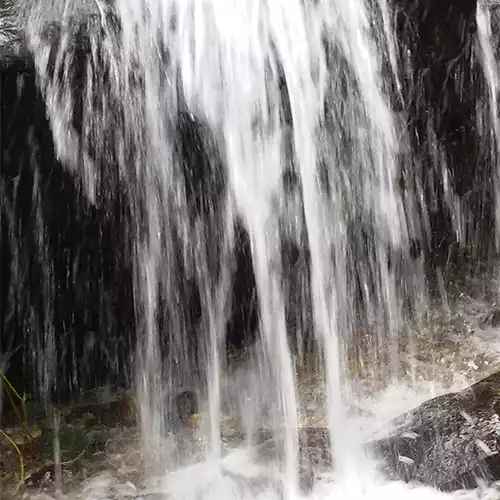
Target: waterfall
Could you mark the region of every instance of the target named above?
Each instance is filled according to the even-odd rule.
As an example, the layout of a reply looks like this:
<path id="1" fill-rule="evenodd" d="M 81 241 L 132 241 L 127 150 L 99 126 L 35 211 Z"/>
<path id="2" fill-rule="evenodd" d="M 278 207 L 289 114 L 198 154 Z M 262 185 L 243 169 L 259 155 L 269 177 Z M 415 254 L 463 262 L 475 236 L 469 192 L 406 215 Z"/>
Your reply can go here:
<path id="1" fill-rule="evenodd" d="M 487 93 L 485 101 L 486 105 L 484 110 L 486 116 L 480 116 L 479 122 L 482 126 L 482 131 L 486 136 L 487 150 L 492 152 L 491 162 L 492 166 L 496 201 L 500 196 L 500 165 L 498 155 L 500 144 L 500 128 L 498 104 L 500 86 L 498 58 L 494 49 L 498 35 L 494 30 L 498 16 L 498 6 L 495 10 L 495 4 L 487 1 L 481 0 L 478 4 L 477 10 L 478 48 L 479 56 L 483 69 L 487 87 Z M 497 200 L 495 215 L 497 231 L 496 238 L 497 248 L 499 243 L 500 214 L 499 209 L 500 205 Z"/>
<path id="2" fill-rule="evenodd" d="M 335 479 L 357 491 L 364 492 L 357 469 L 376 470 L 362 445 L 358 424 L 348 414 L 357 399 L 348 368 L 353 363 L 366 365 L 373 377 L 396 381 L 400 373 L 400 339 L 420 317 L 428 302 L 423 256 L 414 250 L 417 241 L 424 247 L 431 238 L 428 213 L 439 196 L 449 212 L 458 243 L 465 243 L 466 205 L 452 189 L 451 175 L 432 115 L 425 124 L 432 172 L 422 184 L 422 162 L 414 152 L 403 88 L 411 84 L 418 95 L 418 79 L 413 72 L 410 50 L 397 44 L 393 8 L 384 0 L 121 0 L 113 1 L 25 0 L 18 11 L 26 20 L 26 39 L 36 67 L 37 83 L 44 99 L 58 159 L 79 184 L 90 207 L 105 207 L 121 193 L 130 216 L 127 231 L 132 243 L 133 283 L 137 343 L 131 368 L 137 391 L 143 453 L 150 476 L 162 475 L 174 460 L 165 440 L 172 427 L 171 402 L 183 387 L 195 387 L 207 418 L 202 427 L 207 462 L 226 459 L 220 424 L 229 382 L 233 383 L 248 439 L 266 427 L 280 445 L 284 499 L 299 495 L 301 402 L 297 373 L 307 342 L 315 348 L 326 390 L 327 420 Z M 233 304 L 233 279 L 242 240 L 246 241 L 254 277 L 258 315 L 248 387 L 230 378 L 226 334 Z M 477 10 L 478 51 L 487 84 L 488 104 L 478 112 L 492 159 L 497 199 L 500 193 L 497 150 L 500 146 L 498 114 L 499 71 L 490 5 L 481 1 Z M 51 325 L 53 286 L 37 179 L 34 200 L 44 296 L 43 345 L 37 346 L 40 385 L 47 396 L 57 383 L 54 370 L 56 344 Z M 261 407 L 243 400 L 258 391 Z M 499 203 L 495 217 L 500 228 Z"/>
<path id="3" fill-rule="evenodd" d="M 47 31 L 47 4 L 40 3 L 29 12 L 29 41 L 44 95 L 59 158 L 81 181 L 89 199 L 96 203 L 124 184 L 132 211 L 135 248 L 135 291 L 139 329 L 136 366 L 145 449 L 157 466 L 163 459 L 159 437 L 165 433 L 165 395 L 192 376 L 194 356 L 203 361 L 199 382 L 207 390 L 211 423 L 211 453 L 220 456 L 219 421 L 222 361 L 225 357 L 223 332 L 227 314 L 234 229 L 239 220 L 249 235 L 259 303 L 260 363 L 268 364 L 273 427 L 284 427 L 287 485 L 296 483 L 298 447 L 298 413 L 293 354 L 297 349 L 296 338 L 286 325 L 284 286 L 289 279 L 282 267 L 282 240 L 287 238 L 310 253 L 310 287 L 314 335 L 323 352 L 324 374 L 328 390 L 328 418 L 337 470 L 352 467 L 350 451 L 356 447 L 355 430 L 347 431 L 346 402 L 350 393 L 346 373 L 347 350 L 360 323 L 373 329 L 374 346 L 392 342 L 406 313 L 401 304 L 420 300 L 423 292 L 416 277 L 419 265 L 410 255 L 411 240 L 421 235 L 415 214 L 398 184 L 406 153 L 397 115 L 392 111 L 388 91 L 394 83 L 398 87 L 397 59 L 387 7 L 382 1 L 377 9 L 364 0 L 303 2 L 299 0 L 203 2 L 118 0 L 112 13 L 106 4 L 96 1 L 97 13 L 88 21 L 84 38 L 75 42 L 75 9 L 70 2 L 53 3 L 62 20 L 58 33 Z M 202 186 L 185 186 L 177 134 L 181 117 L 201 125 L 199 138 L 212 153 L 203 165 L 189 165 L 208 179 Z M 200 290 L 201 318 L 197 333 L 204 339 L 199 353 L 190 352 L 186 320 L 178 309 L 182 280 L 192 279 Z M 80 69 L 81 94 L 75 96 L 72 75 L 77 43 L 88 43 L 85 67 Z M 76 108 L 81 115 L 81 131 L 76 131 L 73 119 Z M 288 175 L 295 180 L 290 187 L 284 182 Z M 383 38 L 372 27 L 383 26 Z M 217 191 L 217 197 L 195 189 Z"/>

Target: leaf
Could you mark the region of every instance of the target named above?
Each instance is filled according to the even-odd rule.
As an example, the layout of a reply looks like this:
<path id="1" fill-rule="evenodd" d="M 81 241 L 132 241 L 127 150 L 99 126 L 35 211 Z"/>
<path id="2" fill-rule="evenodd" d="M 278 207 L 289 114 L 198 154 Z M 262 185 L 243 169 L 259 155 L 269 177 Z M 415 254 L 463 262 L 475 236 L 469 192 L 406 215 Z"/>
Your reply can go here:
<path id="1" fill-rule="evenodd" d="M 199 427 L 201 422 L 201 418 L 200 414 L 196 413 L 194 413 L 188 417 L 187 423 L 188 427 L 193 428 L 197 428 Z"/>
<path id="2" fill-rule="evenodd" d="M 39 438 L 42 434 L 42 430 L 40 428 L 36 427 L 30 430 L 30 434 L 33 439 Z"/>
<path id="3" fill-rule="evenodd" d="M 13 434 L 12 433 L 10 437 L 15 444 L 20 446 L 30 439 L 29 436 L 26 435 L 21 432 L 17 432 Z"/>

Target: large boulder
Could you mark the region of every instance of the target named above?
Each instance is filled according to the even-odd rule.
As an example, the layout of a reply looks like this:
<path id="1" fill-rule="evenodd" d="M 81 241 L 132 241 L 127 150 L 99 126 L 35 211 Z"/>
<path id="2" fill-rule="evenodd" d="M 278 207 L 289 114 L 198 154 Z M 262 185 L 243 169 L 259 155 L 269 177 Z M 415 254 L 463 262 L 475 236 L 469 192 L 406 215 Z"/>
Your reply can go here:
<path id="1" fill-rule="evenodd" d="M 370 445 L 373 451 L 384 460 L 384 470 L 390 478 L 422 483 L 448 491 L 464 488 L 473 488 L 484 482 L 491 483 L 500 479 L 500 371 L 460 392 L 446 394 L 430 400 L 396 419 L 393 423 L 391 435 Z"/>
<path id="2" fill-rule="evenodd" d="M 384 437 L 366 442 L 366 450 L 379 461 L 381 473 L 389 479 L 417 483 L 446 491 L 475 488 L 480 485 L 490 485 L 500 479 L 500 371 L 460 392 L 446 394 L 427 401 L 416 408 L 398 417 L 386 427 L 392 430 Z M 331 459 L 328 428 L 322 427 L 303 427 L 299 429 L 300 463 L 300 485 L 306 492 L 312 488 L 316 472 L 336 466 Z M 284 442 L 280 432 L 275 432 L 270 436 L 263 432 L 259 435 L 256 455 L 259 461 L 280 460 Z"/>

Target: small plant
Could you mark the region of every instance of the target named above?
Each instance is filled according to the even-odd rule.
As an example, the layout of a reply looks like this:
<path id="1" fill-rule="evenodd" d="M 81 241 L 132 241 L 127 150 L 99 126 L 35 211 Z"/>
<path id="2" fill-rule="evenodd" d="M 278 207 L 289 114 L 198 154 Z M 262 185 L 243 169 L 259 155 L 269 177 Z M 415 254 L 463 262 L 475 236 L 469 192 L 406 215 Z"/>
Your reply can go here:
<path id="1" fill-rule="evenodd" d="M 0 370 L 0 377 L 5 386 L 4 391 L 7 396 L 12 409 L 21 427 L 21 443 L 29 443 L 34 439 L 29 430 L 28 426 L 28 422 L 26 402 L 26 394 L 20 395 L 10 382 L 4 372 Z M 24 484 L 25 478 L 24 458 L 21 450 L 14 438 L 10 436 L 0 428 L 0 435 L 4 437 L 15 450 L 18 456 L 20 472 L 20 479 L 15 491 L 17 491 L 22 484 Z M 15 400 L 15 398 L 20 402 L 21 408 L 21 413 Z"/>

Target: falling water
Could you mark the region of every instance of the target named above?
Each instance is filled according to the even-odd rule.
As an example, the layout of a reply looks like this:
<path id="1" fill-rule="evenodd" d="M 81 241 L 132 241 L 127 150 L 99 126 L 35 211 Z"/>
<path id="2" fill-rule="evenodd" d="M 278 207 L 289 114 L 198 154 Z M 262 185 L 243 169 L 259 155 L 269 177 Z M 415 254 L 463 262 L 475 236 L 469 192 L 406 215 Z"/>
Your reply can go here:
<path id="1" fill-rule="evenodd" d="M 161 288 L 167 297 L 175 297 L 178 280 L 172 255 L 178 236 L 187 273 L 192 274 L 202 294 L 202 336 L 208 339 L 204 356 L 211 420 L 216 421 L 219 413 L 221 333 L 225 320 L 228 278 L 210 266 L 226 269 L 225 248 L 231 245 L 231 228 L 239 217 L 249 233 L 259 298 L 261 346 L 264 358 L 272 362 L 271 385 L 274 396 L 274 426 L 284 425 L 287 484 L 293 484 L 297 468 L 297 406 L 290 338 L 286 330 L 280 248 L 280 224 L 304 226 L 310 257 L 314 333 L 324 352 L 331 437 L 338 471 L 348 464 L 353 435 L 346 433 L 345 400 L 348 394 L 344 365 L 348 342 L 356 327 L 353 306 L 358 281 L 368 323 L 380 332 L 397 332 L 402 300 L 398 284 L 412 265 L 409 251 L 413 228 L 407 223 L 403 197 L 397 186 L 401 137 L 397 136 L 395 119 L 391 111 L 382 72 L 383 45 L 373 38 L 371 23 L 375 15 L 364 3 L 326 2 L 119 2 L 115 6 L 122 29 L 115 31 L 101 5 L 100 26 L 92 35 L 84 99 L 82 144 L 104 156 L 107 148 L 101 138 L 116 119 L 107 100 L 120 105 L 122 131 L 116 133 L 119 176 L 127 181 L 136 221 L 136 295 L 142 331 L 137 351 L 138 383 L 142 397 L 141 413 L 146 449 L 161 463 L 157 437 L 164 434 L 165 379 L 170 382 L 175 373 L 166 374 L 161 356 L 158 317 Z M 59 157 L 82 177 L 90 199 L 107 195 L 98 188 L 105 176 L 85 152 L 81 163 L 72 124 L 74 98 L 71 92 L 71 30 L 61 32 L 57 53 L 40 30 L 45 6 L 32 11 L 31 45 L 48 105 Z M 206 122 L 227 171 L 227 187 L 221 195 L 220 208 L 209 206 L 206 218 L 191 217 L 188 196 L 182 184 L 173 129 L 181 111 Z M 172 349 L 184 351 L 187 332 L 172 300 L 167 305 Z M 287 171 L 298 178 L 294 189 L 303 201 L 298 212 L 280 215 L 279 207 L 287 202 L 283 180 Z M 220 455 L 218 425 L 212 425 L 212 451 Z M 97 81 L 99 65 L 104 63 L 110 88 Z M 65 4 L 61 15 L 70 23 L 74 12 Z M 188 354 L 178 368 L 185 374 Z M 105 93 L 100 110 L 93 103 Z M 390 41 L 387 59 L 395 59 Z"/>
<path id="2" fill-rule="evenodd" d="M 135 364 L 144 451 L 151 474 L 162 474 L 169 456 L 162 438 L 169 432 L 168 397 L 180 387 L 193 384 L 206 398 L 209 418 L 207 458 L 222 458 L 220 420 L 226 355 L 225 330 L 231 303 L 231 276 L 239 227 L 248 234 L 259 303 L 259 326 L 255 372 L 265 379 L 270 414 L 264 423 L 257 408 L 247 430 L 249 435 L 265 424 L 283 435 L 283 470 L 286 498 L 293 498 L 298 488 L 298 400 L 294 357 L 301 352 L 301 332 L 291 330 L 287 322 L 286 301 L 291 279 L 284 268 L 283 241 L 291 242 L 309 258 L 301 271 L 308 276 L 314 337 L 321 350 L 322 372 L 327 386 L 328 421 L 336 477 L 349 480 L 364 459 L 356 429 L 346 413 L 353 396 L 347 374 L 350 352 L 360 328 L 371 331 L 370 358 L 373 368 L 386 377 L 397 377 L 397 336 L 404 323 L 421 310 L 426 297 L 421 260 L 411 253 L 412 241 L 426 238 L 425 209 L 417 182 L 411 182 L 413 167 L 408 138 L 401 125 L 407 117 L 392 108 L 401 88 L 399 53 L 394 43 L 392 20 L 386 3 L 361 0 L 229 0 L 225 1 L 117 0 L 112 10 L 106 2 L 84 3 L 53 0 L 49 9 L 46 0 L 28 8 L 28 40 L 47 107 L 58 157 L 82 184 L 88 199 L 97 206 L 117 189 L 124 189 L 132 216 L 130 234 L 134 244 L 134 287 L 138 336 Z M 497 116 L 498 85 L 485 7 L 478 12 L 482 53 L 488 78 L 492 116 Z M 196 287 L 201 319 L 195 326 L 181 306 Z M 78 43 L 88 44 L 84 68 L 79 67 L 80 95 L 72 86 Z M 80 24 L 75 20 L 91 11 L 83 41 L 75 40 Z M 183 144 L 183 128 L 193 130 L 194 143 Z M 393 353 L 389 363 L 382 361 L 384 349 Z M 75 113 L 81 117 L 81 130 L 76 130 Z M 202 340 L 199 346 L 190 342 L 194 335 Z M 57 30 L 50 23 L 54 18 L 61 24 Z M 204 171 L 185 174 L 195 166 Z"/>
<path id="3" fill-rule="evenodd" d="M 405 139 L 397 133 L 397 121 L 390 108 L 387 80 L 399 81 L 395 71 L 383 76 L 384 58 L 395 67 L 395 52 L 390 35 L 378 41 L 371 26 L 381 22 L 387 34 L 389 20 L 363 1 L 183 2 L 135 2 L 123 0 L 116 3 L 117 27 L 104 4 L 98 3 L 99 15 L 90 30 L 89 56 L 85 70 L 81 138 L 72 123 L 76 101 L 71 89 L 73 7 L 68 3 L 54 5 L 63 19 L 56 51 L 45 29 L 46 3 L 30 12 L 30 43 L 48 108 L 59 158 L 82 180 L 91 201 L 105 196 L 111 174 L 97 164 L 108 155 L 106 137 L 112 128 L 119 180 L 126 184 L 134 219 L 136 298 L 140 332 L 136 360 L 144 444 L 152 464 L 159 466 L 165 458 L 158 437 L 165 434 L 165 396 L 175 385 L 186 381 L 193 369 L 184 318 L 178 313 L 179 263 L 200 289 L 202 314 L 200 335 L 207 340 L 199 356 L 205 369 L 200 381 L 209 395 L 212 453 L 220 456 L 219 416 L 223 328 L 227 317 L 229 264 L 235 223 L 240 220 L 249 235 L 259 299 L 261 363 L 269 363 L 273 428 L 283 427 L 286 482 L 294 492 L 298 465 L 298 411 L 292 352 L 293 335 L 286 328 L 283 283 L 288 280 L 281 267 L 281 238 L 288 238 L 309 249 L 314 333 L 323 351 L 329 410 L 328 414 L 336 468 L 340 474 L 352 468 L 356 441 L 344 413 L 349 392 L 345 372 L 348 344 L 354 334 L 360 312 L 351 305 L 361 297 L 363 320 L 377 332 L 381 345 L 397 330 L 402 316 L 403 290 L 414 303 L 423 290 L 406 286 L 418 266 L 410 257 L 410 240 L 420 232 L 407 219 L 419 220 L 407 208 L 397 182 Z M 204 193 L 190 196 L 181 179 L 183 165 L 178 157 L 175 130 L 181 114 L 207 125 L 203 136 L 217 151 L 228 176 L 216 202 Z M 284 211 L 291 190 L 302 201 L 295 209 Z M 167 363 L 162 359 L 161 338 L 169 335 Z M 191 211 L 197 195 L 205 205 L 201 214 Z M 160 331 L 158 314 L 166 314 L 166 331 Z M 286 174 L 296 179 L 293 186 L 285 186 Z"/>
<path id="4" fill-rule="evenodd" d="M 494 20 L 498 15 L 498 8 L 492 12 L 492 3 L 482 0 L 478 2 L 477 13 L 477 20 L 479 47 L 479 53 L 487 85 L 487 99 L 485 99 L 486 116 L 482 117 L 483 132 L 488 135 L 487 139 L 488 149 L 492 154 L 491 162 L 493 167 L 493 177 L 495 184 L 495 194 L 496 200 L 500 200 L 500 166 L 498 154 L 500 145 L 499 98 L 500 86 L 499 73 L 500 69 L 494 47 L 498 34 L 494 30 L 497 24 Z M 497 248 L 500 242 L 500 205 L 497 201 L 496 208 Z"/>

